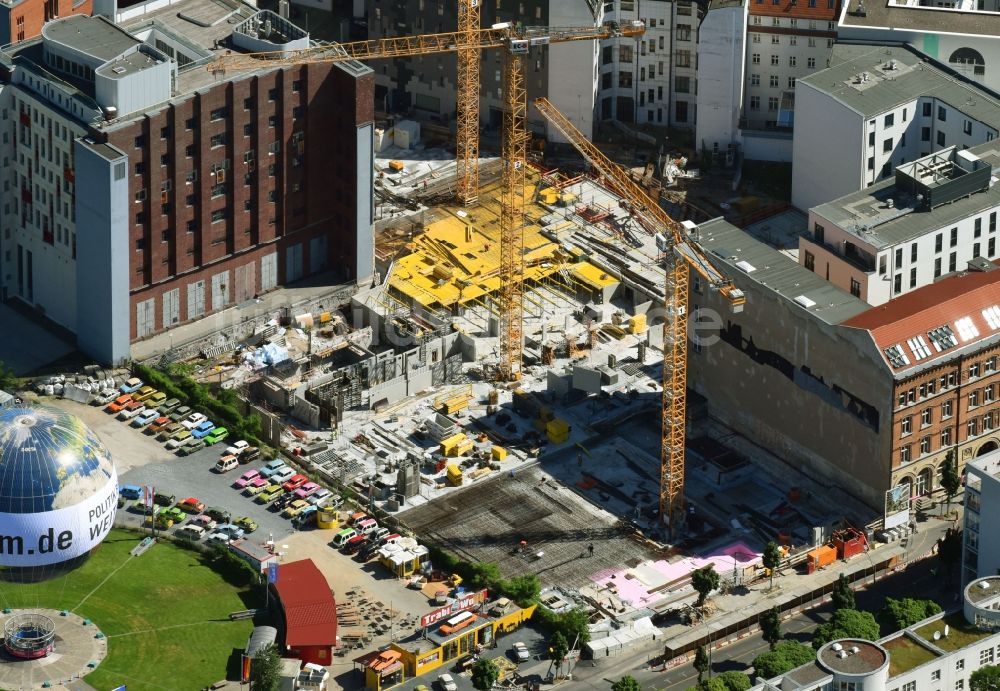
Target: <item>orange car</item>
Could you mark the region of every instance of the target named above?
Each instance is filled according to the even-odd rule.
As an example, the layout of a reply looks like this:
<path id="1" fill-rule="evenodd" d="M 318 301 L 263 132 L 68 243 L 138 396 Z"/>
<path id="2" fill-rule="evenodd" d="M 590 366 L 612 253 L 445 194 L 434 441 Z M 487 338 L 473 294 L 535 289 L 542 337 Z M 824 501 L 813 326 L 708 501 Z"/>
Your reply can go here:
<path id="1" fill-rule="evenodd" d="M 163 429 L 172 422 L 166 414 L 155 419 L 145 430 L 147 434 L 156 434 L 163 430 Z"/>
<path id="2" fill-rule="evenodd" d="M 108 412 L 117 413 L 124 409 L 132 400 L 131 394 L 123 394 L 109 404 L 106 409 Z"/>

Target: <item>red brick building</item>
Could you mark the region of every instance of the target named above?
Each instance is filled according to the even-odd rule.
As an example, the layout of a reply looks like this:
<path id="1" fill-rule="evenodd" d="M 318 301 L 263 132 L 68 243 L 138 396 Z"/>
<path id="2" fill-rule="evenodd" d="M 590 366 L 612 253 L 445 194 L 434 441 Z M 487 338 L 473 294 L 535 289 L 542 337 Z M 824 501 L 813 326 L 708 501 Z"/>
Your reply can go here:
<path id="1" fill-rule="evenodd" d="M 0 4 L 0 46 L 20 42 L 39 36 L 44 23 L 53 19 L 75 15 L 91 15 L 93 7 L 92 0 L 11 0 Z"/>

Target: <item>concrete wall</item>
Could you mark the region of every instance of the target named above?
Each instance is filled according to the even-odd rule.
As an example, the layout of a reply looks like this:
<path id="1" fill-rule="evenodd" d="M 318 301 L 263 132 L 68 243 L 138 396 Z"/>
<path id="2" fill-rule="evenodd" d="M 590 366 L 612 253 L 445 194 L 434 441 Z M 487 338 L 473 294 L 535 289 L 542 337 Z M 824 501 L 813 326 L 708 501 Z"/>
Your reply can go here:
<path id="1" fill-rule="evenodd" d="M 782 162 L 792 162 L 792 137 L 790 133 L 784 133 L 748 130 L 742 130 L 742 135 L 744 159 L 751 160 Z"/>
<path id="2" fill-rule="evenodd" d="M 796 125 L 794 129 L 792 151 L 793 172 L 791 201 L 794 207 L 805 210 L 863 188 L 864 159 L 862 147 L 864 143 L 864 122 L 859 114 L 801 81 L 796 87 Z"/>
<path id="3" fill-rule="evenodd" d="M 129 162 L 126 154 L 107 145 L 97 148 L 78 138 L 75 148 L 77 179 L 75 202 L 79 237 L 77 259 L 77 316 L 79 323 L 88 327 L 77 331 L 77 339 L 80 349 L 103 363 L 118 364 L 129 355 L 130 329 L 129 286 L 130 252 L 121 250 L 129 247 Z"/>
<path id="4" fill-rule="evenodd" d="M 696 147 L 712 150 L 717 146 L 720 151 L 725 151 L 729 144 L 738 142 L 739 136 L 738 128 L 743 99 L 745 48 L 747 17 L 747 6 L 713 8 L 707 12 L 699 30 L 698 51 L 698 84 L 696 136 Z"/>
<path id="5" fill-rule="evenodd" d="M 370 283 L 374 274 L 374 233 L 373 229 L 374 211 L 373 146 L 374 124 L 368 123 L 357 129 L 357 156 L 356 197 L 355 212 L 356 250 L 354 275 L 359 286 Z"/>
<path id="6" fill-rule="evenodd" d="M 593 138 L 594 106 L 597 89 L 597 65 L 600 46 L 598 41 L 581 41 L 556 45 L 549 49 L 547 65 L 548 83 L 548 97 L 555 107 L 569 119 L 588 139 Z M 579 0 L 558 0 L 549 3 L 549 26 L 588 26 L 601 22 L 599 17 L 596 22 L 587 2 Z M 550 141 L 564 143 L 565 139 L 553 128 L 547 128 L 547 136 Z M 534 56 L 527 56 L 526 65 L 530 82 Z"/>

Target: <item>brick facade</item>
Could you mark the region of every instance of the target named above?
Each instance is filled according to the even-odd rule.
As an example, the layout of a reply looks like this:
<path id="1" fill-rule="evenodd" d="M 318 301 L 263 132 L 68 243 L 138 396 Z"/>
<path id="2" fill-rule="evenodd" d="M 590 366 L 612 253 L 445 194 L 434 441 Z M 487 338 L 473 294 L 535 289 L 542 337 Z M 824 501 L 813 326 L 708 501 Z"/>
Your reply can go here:
<path id="1" fill-rule="evenodd" d="M 0 7 L 0 44 L 17 43 L 39 36 L 44 23 L 55 18 L 79 14 L 92 15 L 92 0 L 83 0 L 79 2 L 75 0 L 25 0 L 10 7 Z M 3 30 L 7 32 L 6 36 L 2 35 Z"/>

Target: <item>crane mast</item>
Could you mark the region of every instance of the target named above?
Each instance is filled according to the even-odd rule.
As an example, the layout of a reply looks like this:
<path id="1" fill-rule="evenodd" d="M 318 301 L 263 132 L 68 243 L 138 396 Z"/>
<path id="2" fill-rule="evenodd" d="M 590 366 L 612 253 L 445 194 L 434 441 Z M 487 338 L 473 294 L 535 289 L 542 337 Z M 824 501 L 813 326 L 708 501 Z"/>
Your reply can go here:
<path id="1" fill-rule="evenodd" d="M 480 52 L 476 33 L 480 28 L 480 0 L 458 0 L 458 32 L 461 36 L 461 46 L 457 55 L 456 141 L 457 197 L 463 205 L 472 205 L 478 200 L 479 182 L 479 158 Z"/>
<path id="2" fill-rule="evenodd" d="M 609 159 L 545 98 L 535 100 L 536 109 L 571 143 L 609 187 L 629 203 L 631 212 L 643 227 L 657 235 L 657 246 L 664 252 L 665 292 L 664 297 L 666 312 L 663 330 L 663 346 L 661 456 L 659 506 L 661 520 L 674 534 L 683 521 L 684 513 L 685 439 L 687 365 L 687 334 L 689 287 L 689 269 L 693 269 L 728 300 L 733 311 L 742 311 L 746 296 L 715 268 L 682 226 L 674 220 L 619 166 Z"/>

